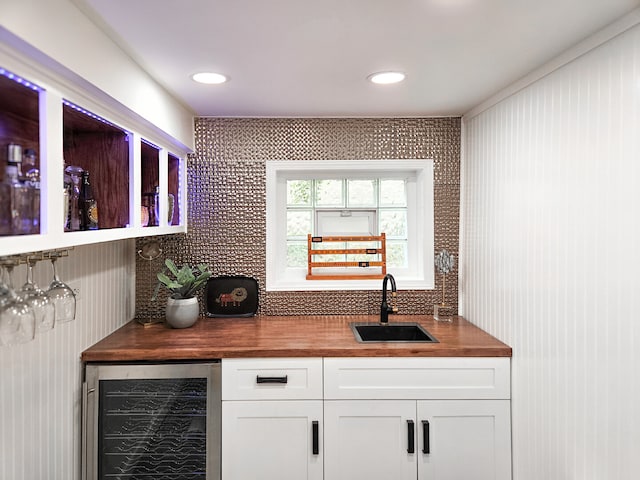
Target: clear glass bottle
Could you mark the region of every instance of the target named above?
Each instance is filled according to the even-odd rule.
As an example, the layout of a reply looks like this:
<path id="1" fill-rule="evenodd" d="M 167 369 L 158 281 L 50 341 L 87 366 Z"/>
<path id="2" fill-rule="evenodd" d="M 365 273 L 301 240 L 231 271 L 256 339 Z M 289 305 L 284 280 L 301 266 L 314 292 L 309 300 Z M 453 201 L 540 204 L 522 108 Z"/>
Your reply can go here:
<path id="1" fill-rule="evenodd" d="M 82 175 L 83 169 L 80 167 L 71 165 L 66 167 L 65 171 L 70 177 L 72 183 L 69 195 L 69 212 L 67 230 L 70 231 L 75 231 L 80 230 L 81 220 L 79 204 Z"/>
<path id="2" fill-rule="evenodd" d="M 65 169 L 63 179 L 63 210 L 64 214 L 63 223 L 63 227 L 64 231 L 69 231 L 70 227 L 69 225 L 70 215 L 70 204 L 69 200 L 71 191 L 73 187 L 73 183 L 69 174 L 66 170 L 66 161 L 65 163 Z"/>
<path id="3" fill-rule="evenodd" d="M 11 144 L 8 147 L 7 166 L 5 172 L 5 182 L 10 183 L 11 193 L 12 231 L 12 235 L 32 234 L 32 228 L 33 192 L 31 188 L 21 181 L 22 149 L 21 145 Z"/>
<path id="4" fill-rule="evenodd" d="M 23 166 L 26 171 L 25 174 L 25 183 L 32 191 L 32 224 L 31 233 L 37 234 L 40 233 L 40 201 L 41 197 L 40 192 L 40 173 L 38 168 L 36 168 L 36 152 L 32 149 L 25 149 L 23 157 Z"/>
<path id="5" fill-rule="evenodd" d="M 11 191 L 12 193 L 11 185 L 6 174 L 5 173 L 3 180 L 0 184 L 0 235 L 4 236 L 12 234 L 12 212 Z"/>

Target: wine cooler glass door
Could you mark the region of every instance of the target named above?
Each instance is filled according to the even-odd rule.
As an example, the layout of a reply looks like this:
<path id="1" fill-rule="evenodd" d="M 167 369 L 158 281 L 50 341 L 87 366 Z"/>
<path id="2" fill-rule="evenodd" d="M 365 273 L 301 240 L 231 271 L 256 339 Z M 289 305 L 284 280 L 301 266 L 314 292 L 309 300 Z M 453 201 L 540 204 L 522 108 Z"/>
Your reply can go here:
<path id="1" fill-rule="evenodd" d="M 220 467 L 220 386 L 219 363 L 207 364 L 87 366 L 87 424 L 90 418 L 95 424 L 87 430 L 86 469 L 87 479 L 146 480 L 218 480 Z"/>

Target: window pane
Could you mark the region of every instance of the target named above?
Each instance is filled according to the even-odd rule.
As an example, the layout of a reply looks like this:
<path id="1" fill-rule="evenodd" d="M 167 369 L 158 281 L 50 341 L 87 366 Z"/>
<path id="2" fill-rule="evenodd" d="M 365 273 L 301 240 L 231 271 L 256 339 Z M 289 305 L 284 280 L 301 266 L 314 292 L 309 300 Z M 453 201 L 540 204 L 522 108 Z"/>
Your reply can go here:
<path id="1" fill-rule="evenodd" d="M 307 267 L 307 242 L 287 242 L 287 267 Z"/>
<path id="2" fill-rule="evenodd" d="M 310 233 L 312 233 L 312 212 L 309 210 L 289 210 L 287 213 L 287 237 L 305 237 Z"/>
<path id="3" fill-rule="evenodd" d="M 287 205 L 306 206 L 311 205 L 311 180 L 287 180 Z"/>
<path id="4" fill-rule="evenodd" d="M 386 233 L 387 238 L 407 238 L 407 219 L 406 210 L 380 210 L 380 233 Z"/>
<path id="5" fill-rule="evenodd" d="M 361 206 L 376 206 L 377 203 L 376 198 L 376 180 L 348 180 L 348 206 L 352 207 Z"/>
<path id="6" fill-rule="evenodd" d="M 316 209 L 316 235 L 323 236 L 334 236 L 347 235 L 351 236 L 374 235 L 377 229 L 377 218 L 375 210 L 324 210 Z"/>
<path id="7" fill-rule="evenodd" d="M 343 190 L 343 184 L 342 180 L 316 180 L 316 204 L 320 206 L 344 206 L 343 195 L 342 188 Z"/>
<path id="8" fill-rule="evenodd" d="M 406 193 L 406 184 L 405 180 L 380 180 L 380 206 L 407 206 Z"/>
<path id="9" fill-rule="evenodd" d="M 387 268 L 405 268 L 408 266 L 407 255 L 407 242 L 387 242 Z"/>

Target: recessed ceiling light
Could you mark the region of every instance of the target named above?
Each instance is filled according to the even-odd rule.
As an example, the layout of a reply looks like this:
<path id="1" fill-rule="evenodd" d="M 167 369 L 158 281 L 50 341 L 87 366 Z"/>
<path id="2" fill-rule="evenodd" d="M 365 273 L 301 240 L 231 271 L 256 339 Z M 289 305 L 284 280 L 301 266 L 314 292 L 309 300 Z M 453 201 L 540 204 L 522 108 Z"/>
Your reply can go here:
<path id="1" fill-rule="evenodd" d="M 368 78 L 372 83 L 381 84 L 391 84 L 400 82 L 404 80 L 406 76 L 404 73 L 395 71 L 387 71 L 371 74 Z"/>
<path id="2" fill-rule="evenodd" d="M 200 72 L 192 75 L 192 79 L 198 83 L 209 84 L 220 84 L 225 82 L 229 79 L 226 76 L 218 73 L 208 72 Z"/>

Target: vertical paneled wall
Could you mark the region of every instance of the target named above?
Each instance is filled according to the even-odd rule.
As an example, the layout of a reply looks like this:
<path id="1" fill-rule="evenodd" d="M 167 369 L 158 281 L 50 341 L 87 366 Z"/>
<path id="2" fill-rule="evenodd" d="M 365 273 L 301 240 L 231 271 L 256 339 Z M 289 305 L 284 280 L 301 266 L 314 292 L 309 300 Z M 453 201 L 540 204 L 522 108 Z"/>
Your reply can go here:
<path id="1" fill-rule="evenodd" d="M 0 347 L 0 480 L 78 480 L 80 463 L 81 364 L 80 355 L 84 349 L 101 339 L 133 317 L 134 256 L 134 240 L 127 240 L 75 248 L 67 258 L 59 259 L 57 268 L 60 278 L 79 291 L 76 321 L 58 325 L 51 331 L 43 333 L 27 344 L 9 347 Z M 35 266 L 35 281 L 41 287 L 47 287 L 51 281 L 52 273 L 50 262 L 44 260 Z M 18 286 L 25 282 L 25 266 L 14 271 L 14 283 Z"/>
<path id="2" fill-rule="evenodd" d="M 463 162 L 463 259 L 460 288 L 461 309 L 470 320 L 512 346 L 514 480 L 565 479 L 637 479 L 640 471 L 640 281 L 640 52 L 640 27 L 634 27 L 473 118 L 465 119 L 465 154 Z"/>
<path id="3" fill-rule="evenodd" d="M 205 262 L 211 265 L 215 275 L 248 275 L 257 278 L 261 288 L 266 282 L 266 163 L 272 160 L 348 160 L 387 159 L 392 164 L 394 159 L 434 159 L 434 187 L 435 251 L 446 249 L 458 256 L 459 207 L 460 118 L 358 118 L 354 119 L 240 118 L 200 118 L 195 121 L 196 151 L 189 159 L 188 168 L 188 234 L 162 238 L 163 256 L 151 262 L 138 258 L 137 306 L 136 315 L 140 317 L 164 317 L 164 296 L 158 301 L 150 300 L 156 281 L 155 273 L 161 271 L 164 257 L 176 258 L 178 262 Z M 267 292 L 260 288 L 260 313 L 267 315 L 342 314 L 373 314 L 380 311 L 380 291 L 300 292 Z M 436 274 L 436 289 L 428 291 L 407 291 L 399 284 L 398 308 L 403 314 L 431 314 L 435 303 L 440 300 L 441 278 Z M 446 302 L 457 307 L 456 269 L 446 284 Z M 149 239 L 139 239 L 139 246 Z"/>

